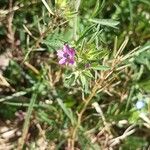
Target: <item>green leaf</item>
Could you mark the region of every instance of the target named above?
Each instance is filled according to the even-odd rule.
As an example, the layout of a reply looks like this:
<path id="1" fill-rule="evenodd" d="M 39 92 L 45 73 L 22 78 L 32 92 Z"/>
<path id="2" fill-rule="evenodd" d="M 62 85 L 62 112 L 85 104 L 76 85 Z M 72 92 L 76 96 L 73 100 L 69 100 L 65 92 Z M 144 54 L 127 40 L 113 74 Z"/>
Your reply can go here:
<path id="1" fill-rule="evenodd" d="M 100 6 L 100 0 L 97 0 L 96 2 L 96 6 L 95 7 L 92 15 L 93 17 L 97 16 L 98 12 L 99 14 Z"/>
<path id="2" fill-rule="evenodd" d="M 83 57 L 85 54 L 85 59 L 88 60 L 92 61 L 93 60 L 97 60 L 101 59 L 108 54 L 108 51 L 104 50 L 101 50 L 91 49 L 88 51 L 84 54 L 83 53 Z"/>
<path id="3" fill-rule="evenodd" d="M 80 79 L 83 87 L 85 87 L 86 83 L 87 85 L 86 78 L 83 74 L 82 74 L 80 74 Z"/>
<path id="4" fill-rule="evenodd" d="M 48 123 L 49 125 L 53 125 L 54 124 L 54 120 L 49 119 L 49 118 L 48 114 L 41 110 L 39 110 L 38 113 L 38 117 L 40 121 Z"/>
<path id="5" fill-rule="evenodd" d="M 120 22 L 115 20 L 109 19 L 89 19 L 89 21 L 94 23 L 106 26 L 110 26 L 111 27 L 116 28 L 116 27 L 119 23 Z"/>
<path id="6" fill-rule="evenodd" d="M 72 124 L 73 125 L 75 121 L 73 115 L 72 111 L 70 110 L 72 109 L 68 109 L 64 103 L 63 103 L 61 99 L 57 98 L 57 101 L 59 105 L 62 109 L 66 115 L 70 120 Z"/>
<path id="7" fill-rule="evenodd" d="M 86 29 L 85 30 L 79 38 L 76 43 L 78 45 L 81 40 L 85 38 L 88 34 L 92 32 L 92 31 L 95 26 L 96 25 L 92 25 Z"/>
<path id="8" fill-rule="evenodd" d="M 94 70 L 105 70 L 103 71 L 110 69 L 110 67 L 101 65 L 97 65 L 99 66 L 92 66 L 91 68 Z"/>
<path id="9" fill-rule="evenodd" d="M 84 75 L 90 78 L 93 78 L 93 76 L 91 72 L 89 71 L 91 70 L 85 70 L 83 73 Z"/>
<path id="10" fill-rule="evenodd" d="M 105 0 L 100 1 L 102 0 L 97 0 L 96 3 L 95 7 L 93 11 L 92 17 L 96 17 L 97 15 L 101 14 L 103 7 L 104 9 L 105 4 Z"/>

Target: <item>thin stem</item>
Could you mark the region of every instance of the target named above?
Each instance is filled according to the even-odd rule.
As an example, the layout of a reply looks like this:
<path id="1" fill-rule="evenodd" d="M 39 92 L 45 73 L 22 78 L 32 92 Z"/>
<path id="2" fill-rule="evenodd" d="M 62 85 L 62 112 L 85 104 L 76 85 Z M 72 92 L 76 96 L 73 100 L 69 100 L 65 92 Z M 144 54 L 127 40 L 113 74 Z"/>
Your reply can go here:
<path id="1" fill-rule="evenodd" d="M 88 105 L 91 100 L 95 95 L 98 88 L 99 87 L 95 86 L 92 91 L 92 92 L 87 99 L 85 103 L 85 104 L 82 109 L 78 115 L 77 125 L 76 126 L 74 130 L 73 131 L 71 145 L 72 150 L 74 150 L 75 139 L 76 137 L 77 131 L 81 123 L 82 118 L 83 114 L 85 111 Z"/>
<path id="2" fill-rule="evenodd" d="M 11 105 L 12 106 L 25 107 L 29 107 L 30 104 L 29 103 L 25 103 L 11 102 L 3 102 L 3 104 Z M 40 108 L 38 107 L 43 108 L 48 108 L 48 105 L 46 104 L 34 104 L 33 107 L 36 108 Z"/>

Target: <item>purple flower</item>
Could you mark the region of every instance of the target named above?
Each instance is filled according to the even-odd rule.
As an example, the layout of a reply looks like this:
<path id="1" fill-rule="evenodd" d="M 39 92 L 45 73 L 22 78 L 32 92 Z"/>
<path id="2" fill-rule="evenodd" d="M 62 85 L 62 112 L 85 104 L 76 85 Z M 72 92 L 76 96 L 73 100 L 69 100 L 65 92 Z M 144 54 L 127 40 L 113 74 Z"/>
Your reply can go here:
<path id="1" fill-rule="evenodd" d="M 75 50 L 72 48 L 71 48 L 66 44 L 64 45 L 62 50 L 59 50 L 57 51 L 57 55 L 59 60 L 59 64 L 65 65 L 64 64 L 68 65 L 69 64 L 73 65 L 75 62 Z"/>

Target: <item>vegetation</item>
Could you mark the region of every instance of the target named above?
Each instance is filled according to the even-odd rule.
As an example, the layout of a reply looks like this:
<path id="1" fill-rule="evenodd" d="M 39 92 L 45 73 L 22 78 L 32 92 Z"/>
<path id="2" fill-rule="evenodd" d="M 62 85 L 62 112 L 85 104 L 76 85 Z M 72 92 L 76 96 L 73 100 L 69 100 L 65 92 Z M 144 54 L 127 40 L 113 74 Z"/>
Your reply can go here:
<path id="1" fill-rule="evenodd" d="M 115 149 L 126 150 L 130 150 L 149 149 L 150 141 L 150 75 L 150 0 L 32 0 L 28 1 L 24 0 L 2 0 L 0 3 L 0 149 L 4 148 L 9 149 L 35 149 L 44 150 L 48 149 L 53 150 L 73 150 L 77 149 L 86 150 L 111 150 Z"/>

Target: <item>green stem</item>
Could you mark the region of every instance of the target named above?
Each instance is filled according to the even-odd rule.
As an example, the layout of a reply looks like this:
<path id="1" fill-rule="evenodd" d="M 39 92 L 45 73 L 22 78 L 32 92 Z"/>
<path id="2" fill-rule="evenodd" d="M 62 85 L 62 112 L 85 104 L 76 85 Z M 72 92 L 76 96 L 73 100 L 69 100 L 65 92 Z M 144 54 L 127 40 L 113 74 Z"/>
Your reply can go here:
<path id="1" fill-rule="evenodd" d="M 82 0 L 74 0 L 75 10 L 77 14 L 75 14 L 74 21 L 74 33 L 73 31 L 74 35 L 72 36 L 74 36 L 74 40 L 77 41 L 77 28 L 78 24 L 77 26 L 78 22 L 78 12 L 81 1 Z"/>
<path id="2" fill-rule="evenodd" d="M 25 107 L 29 107 L 30 104 L 29 103 L 25 103 L 11 102 L 3 102 L 3 104 L 11 105 L 12 106 Z M 40 108 L 38 107 L 44 108 L 48 108 L 48 105 L 46 104 L 34 104 L 33 107 L 36 108 Z"/>
<path id="3" fill-rule="evenodd" d="M 125 110 L 127 113 L 129 106 L 130 102 L 132 98 L 135 88 L 135 86 L 132 86 L 130 90 L 129 96 L 128 97 L 126 106 Z"/>
<path id="4" fill-rule="evenodd" d="M 20 91 L 13 94 L 9 96 L 5 96 L 4 98 L 0 98 L 0 102 L 4 102 L 3 101 L 12 99 L 16 97 L 19 97 L 25 95 L 30 92 L 34 90 L 35 89 L 34 85 L 33 87 L 28 89 L 25 91 Z"/>
<path id="5" fill-rule="evenodd" d="M 33 93 L 30 103 L 28 109 L 25 119 L 25 120 L 22 132 L 22 136 L 19 142 L 18 149 L 18 150 L 22 150 L 26 139 L 29 127 L 30 119 L 33 109 L 37 96 L 37 92 L 35 93 Z"/>

